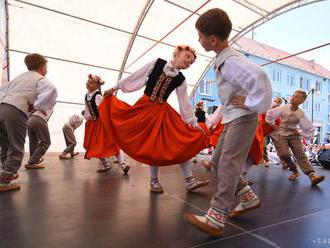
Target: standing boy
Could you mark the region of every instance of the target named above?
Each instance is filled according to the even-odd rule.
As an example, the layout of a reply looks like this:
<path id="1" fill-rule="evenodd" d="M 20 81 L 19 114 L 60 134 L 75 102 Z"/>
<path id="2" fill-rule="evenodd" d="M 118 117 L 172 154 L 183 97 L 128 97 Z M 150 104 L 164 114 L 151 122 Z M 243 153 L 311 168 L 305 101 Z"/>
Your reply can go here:
<path id="1" fill-rule="evenodd" d="M 222 148 L 219 153 L 218 170 L 218 184 L 217 192 L 213 197 L 210 208 L 205 216 L 200 216 L 189 213 L 185 214 L 185 219 L 201 231 L 213 237 L 221 237 L 224 232 L 224 227 L 227 216 L 234 203 L 235 197 L 239 197 L 239 203 L 230 214 L 232 217 L 241 215 L 246 212 L 259 207 L 260 203 L 258 198 L 247 184 L 247 183 L 241 176 L 242 168 L 247 159 L 248 153 L 253 141 L 258 123 L 258 113 L 264 112 L 270 108 L 272 92 L 271 86 L 266 74 L 260 67 L 250 62 L 241 54 L 229 47 L 228 40 L 232 27 L 231 22 L 226 12 L 218 8 L 210 9 L 199 17 L 195 25 L 199 36 L 199 41 L 206 51 L 213 51 L 217 53 L 214 65 L 219 97 L 222 104 L 224 106 L 223 111 L 222 121 L 225 125 L 224 130 L 219 139 L 216 150 Z"/>
<path id="2" fill-rule="evenodd" d="M 28 113 L 37 109 L 41 111 L 46 111 L 53 108 L 56 100 L 50 101 L 49 100 L 57 97 L 57 93 L 56 88 L 51 85 L 45 77 L 47 73 L 47 62 L 46 58 L 39 54 L 30 54 L 26 56 L 24 61 L 27 67 L 28 71 L 13 79 L 11 82 L 0 89 L 0 137 L 1 157 L 2 165 L 0 169 L 0 193 L 11 190 L 19 189 L 20 185 L 12 182 L 17 176 L 17 172 L 21 165 L 24 154 L 24 146 L 27 128 Z"/>

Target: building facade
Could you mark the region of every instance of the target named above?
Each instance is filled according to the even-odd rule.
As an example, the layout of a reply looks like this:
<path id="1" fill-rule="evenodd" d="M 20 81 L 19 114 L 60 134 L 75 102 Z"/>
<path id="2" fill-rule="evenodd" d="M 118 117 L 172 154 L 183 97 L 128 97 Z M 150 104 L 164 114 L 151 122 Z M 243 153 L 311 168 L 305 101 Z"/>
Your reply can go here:
<path id="1" fill-rule="evenodd" d="M 262 66 L 267 73 L 271 82 L 273 90 L 273 98 L 277 96 L 281 97 L 287 101 L 296 89 L 302 89 L 309 93 L 305 102 L 301 107 L 312 121 L 318 132 L 318 141 L 322 142 L 328 137 L 330 137 L 330 72 L 313 61 L 309 61 L 298 57 L 293 57 L 289 59 L 266 65 L 265 64 L 276 59 L 288 56 L 289 54 L 274 48 L 258 42 L 243 38 L 233 46 L 247 57 L 251 61 Z M 191 102 L 193 105 L 200 101 L 203 101 L 208 113 L 212 113 L 216 107 L 220 104 L 218 96 L 213 66 L 207 72 L 191 96 Z"/>

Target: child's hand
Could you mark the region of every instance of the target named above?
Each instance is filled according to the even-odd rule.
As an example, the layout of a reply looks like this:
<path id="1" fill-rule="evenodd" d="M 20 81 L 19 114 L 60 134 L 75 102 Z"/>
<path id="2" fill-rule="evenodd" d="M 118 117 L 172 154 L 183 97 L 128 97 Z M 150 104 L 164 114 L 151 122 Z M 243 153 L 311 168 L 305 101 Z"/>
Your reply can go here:
<path id="1" fill-rule="evenodd" d="M 245 101 L 246 97 L 242 96 L 233 96 L 230 101 L 230 102 L 234 107 L 239 108 L 247 109 L 246 104 L 245 106 Z"/>
<path id="2" fill-rule="evenodd" d="M 110 89 L 105 91 L 104 93 L 104 97 L 109 96 L 114 94 L 115 90 L 116 89 L 111 88 Z"/>

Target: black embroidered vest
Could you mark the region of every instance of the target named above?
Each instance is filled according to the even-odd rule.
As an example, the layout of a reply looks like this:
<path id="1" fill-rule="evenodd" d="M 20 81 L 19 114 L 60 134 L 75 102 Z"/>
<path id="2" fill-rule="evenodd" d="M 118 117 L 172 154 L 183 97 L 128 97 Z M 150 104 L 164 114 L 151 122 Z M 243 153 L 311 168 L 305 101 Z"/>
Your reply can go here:
<path id="1" fill-rule="evenodd" d="M 148 96 L 149 96 L 152 101 L 157 101 L 160 103 L 166 102 L 170 94 L 179 86 L 184 82 L 185 78 L 181 72 L 177 75 L 178 76 L 172 77 L 166 76 L 164 72 L 163 71 L 164 66 L 166 65 L 167 61 L 160 59 L 158 59 L 151 73 L 148 78 L 147 82 L 146 83 L 146 87 L 144 93 Z"/>
<path id="2" fill-rule="evenodd" d="M 102 95 L 100 91 L 98 91 L 94 93 L 93 97 L 89 100 L 87 100 L 87 95 L 86 93 L 85 100 L 85 104 L 87 107 L 91 115 L 91 119 L 94 120 L 98 119 L 99 117 L 99 113 L 98 108 L 96 104 L 95 99 L 97 95 Z"/>

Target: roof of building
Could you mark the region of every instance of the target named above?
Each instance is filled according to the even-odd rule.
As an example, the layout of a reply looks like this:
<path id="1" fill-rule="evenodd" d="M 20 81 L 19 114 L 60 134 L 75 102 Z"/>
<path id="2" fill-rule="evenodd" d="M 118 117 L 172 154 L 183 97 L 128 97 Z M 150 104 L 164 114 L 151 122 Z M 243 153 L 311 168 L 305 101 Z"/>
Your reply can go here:
<path id="1" fill-rule="evenodd" d="M 234 47 L 237 49 L 256 56 L 272 61 L 291 55 L 291 54 L 270 46 L 256 41 L 243 37 L 236 41 Z M 314 74 L 318 75 L 325 78 L 330 79 L 330 71 L 325 68 L 319 64 L 315 63 L 315 61 L 311 60 L 307 60 L 297 56 L 296 56 L 277 62 L 278 63 L 286 65 Z"/>

